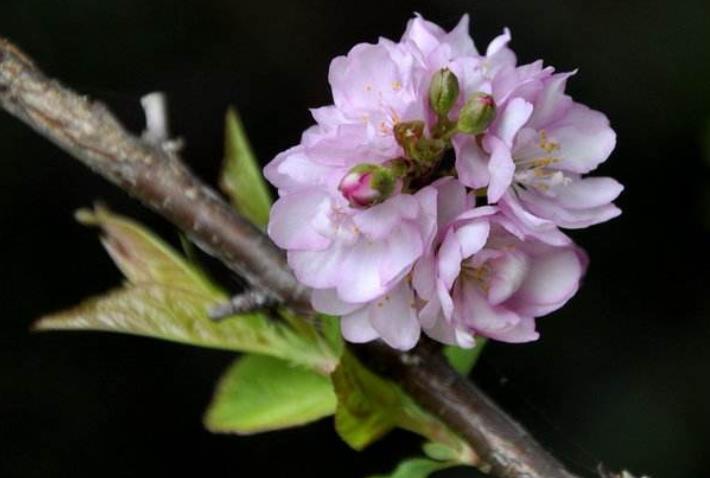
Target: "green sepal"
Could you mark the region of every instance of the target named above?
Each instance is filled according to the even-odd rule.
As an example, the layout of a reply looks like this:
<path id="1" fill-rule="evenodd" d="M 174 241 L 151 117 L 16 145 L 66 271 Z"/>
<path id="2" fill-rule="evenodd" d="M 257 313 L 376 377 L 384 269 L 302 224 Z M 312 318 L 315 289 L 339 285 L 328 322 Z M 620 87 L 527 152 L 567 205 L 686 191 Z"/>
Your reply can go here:
<path id="1" fill-rule="evenodd" d="M 464 348 L 448 345 L 443 348 L 443 353 L 450 365 L 460 374 L 466 377 L 474 367 L 482 352 L 487 340 L 479 337 L 476 340 L 475 346 L 471 348 Z"/>

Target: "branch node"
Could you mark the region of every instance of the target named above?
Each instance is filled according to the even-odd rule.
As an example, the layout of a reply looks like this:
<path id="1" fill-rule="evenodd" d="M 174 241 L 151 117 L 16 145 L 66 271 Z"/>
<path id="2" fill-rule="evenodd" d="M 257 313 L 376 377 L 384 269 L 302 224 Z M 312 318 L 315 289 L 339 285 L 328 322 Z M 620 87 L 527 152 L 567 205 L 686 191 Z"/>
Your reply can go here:
<path id="1" fill-rule="evenodd" d="M 211 320 L 216 321 L 220 321 L 234 315 L 254 312 L 275 306 L 277 304 L 273 297 L 263 291 L 255 289 L 250 289 L 240 294 L 233 296 L 228 302 L 215 305 L 209 309 L 208 314 Z"/>

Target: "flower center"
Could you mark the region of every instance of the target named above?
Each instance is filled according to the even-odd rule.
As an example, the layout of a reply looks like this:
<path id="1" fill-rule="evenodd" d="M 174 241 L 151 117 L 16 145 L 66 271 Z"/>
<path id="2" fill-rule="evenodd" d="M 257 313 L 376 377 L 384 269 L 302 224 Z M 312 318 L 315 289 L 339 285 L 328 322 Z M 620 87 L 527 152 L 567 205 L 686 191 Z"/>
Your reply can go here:
<path id="1" fill-rule="evenodd" d="M 534 147 L 535 153 L 521 157 L 513 157 L 516 167 L 514 178 L 516 185 L 524 189 L 533 188 L 540 192 L 544 193 L 557 186 L 566 184 L 572 181 L 561 171 L 554 168 L 555 164 L 560 162 L 561 158 L 555 154 L 561 149 L 559 143 L 549 139 L 545 130 L 540 130 L 538 141 Z"/>
<path id="2" fill-rule="evenodd" d="M 492 269 L 490 265 L 487 262 L 482 264 L 474 265 L 470 259 L 462 263 L 461 274 L 463 277 L 470 280 L 478 286 L 486 295 L 490 289 L 490 277 Z"/>

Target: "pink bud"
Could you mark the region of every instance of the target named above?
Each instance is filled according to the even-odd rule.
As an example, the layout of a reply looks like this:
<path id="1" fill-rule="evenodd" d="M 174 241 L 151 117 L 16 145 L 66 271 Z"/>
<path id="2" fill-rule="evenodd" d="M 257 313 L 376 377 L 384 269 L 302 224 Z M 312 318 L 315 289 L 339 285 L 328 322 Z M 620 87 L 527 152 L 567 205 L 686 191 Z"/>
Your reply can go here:
<path id="1" fill-rule="evenodd" d="M 368 207 L 383 201 L 389 197 L 394 191 L 397 183 L 397 179 L 391 170 L 383 166 L 372 164 L 361 164 L 353 168 L 344 176 L 339 185 L 339 189 L 343 195 L 353 207 Z"/>

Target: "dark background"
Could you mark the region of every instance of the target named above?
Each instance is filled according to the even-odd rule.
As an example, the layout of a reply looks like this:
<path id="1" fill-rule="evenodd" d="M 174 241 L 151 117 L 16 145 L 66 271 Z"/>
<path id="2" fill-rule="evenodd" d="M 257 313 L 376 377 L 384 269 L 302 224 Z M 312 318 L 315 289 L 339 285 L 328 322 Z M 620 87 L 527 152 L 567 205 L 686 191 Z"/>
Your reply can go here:
<path id="1" fill-rule="evenodd" d="M 138 97 L 159 88 L 169 94 L 174 132 L 186 140 L 185 158 L 200 175 L 213 182 L 220 164 L 223 114 L 228 104 L 238 105 L 259 156 L 265 161 L 298 141 L 301 131 L 311 123 L 307 108 L 328 103 L 327 70 L 330 59 L 358 42 L 400 37 L 413 10 L 450 29 L 464 11 L 472 15 L 472 32 L 480 49 L 506 25 L 513 30 L 513 46 L 523 63 L 540 58 L 562 70 L 580 68 L 568 87 L 577 99 L 607 113 L 619 136 L 618 149 L 600 173 L 617 177 L 627 187 L 618 204 L 626 211 L 620 219 L 573 235 L 593 257 L 584 288 L 566 308 L 540 321 L 542 340 L 530 345 L 491 344 L 474 373 L 476 380 L 569 464 L 590 477 L 599 462 L 660 478 L 708 477 L 710 413 L 710 293 L 708 289 L 710 230 L 710 180 L 703 144 L 710 144 L 710 5 L 707 0 L 627 1 L 597 0 L 396 2 L 374 1 L 295 1 L 1 0 L 0 31 L 26 49 L 49 74 L 110 105 L 134 131 L 143 128 Z M 121 212 L 140 218 L 174 241 L 175 233 L 165 224 L 9 116 L 1 114 L 0 129 L 0 477 L 97 476 L 101 477 L 162 476 L 183 472 L 201 476 L 267 476 L 358 477 L 391 469 L 400 458 L 417 453 L 418 439 L 399 431 L 360 455 L 339 442 L 328 419 L 305 428 L 250 437 L 216 436 L 201 429 L 201 416 L 215 382 L 233 355 L 134 337 L 92 333 L 28 333 L 33 319 L 119 284 L 120 278 L 92 232 L 74 223 L 71 212 L 100 198 Z M 441 476 L 473 476 L 467 469 Z"/>

